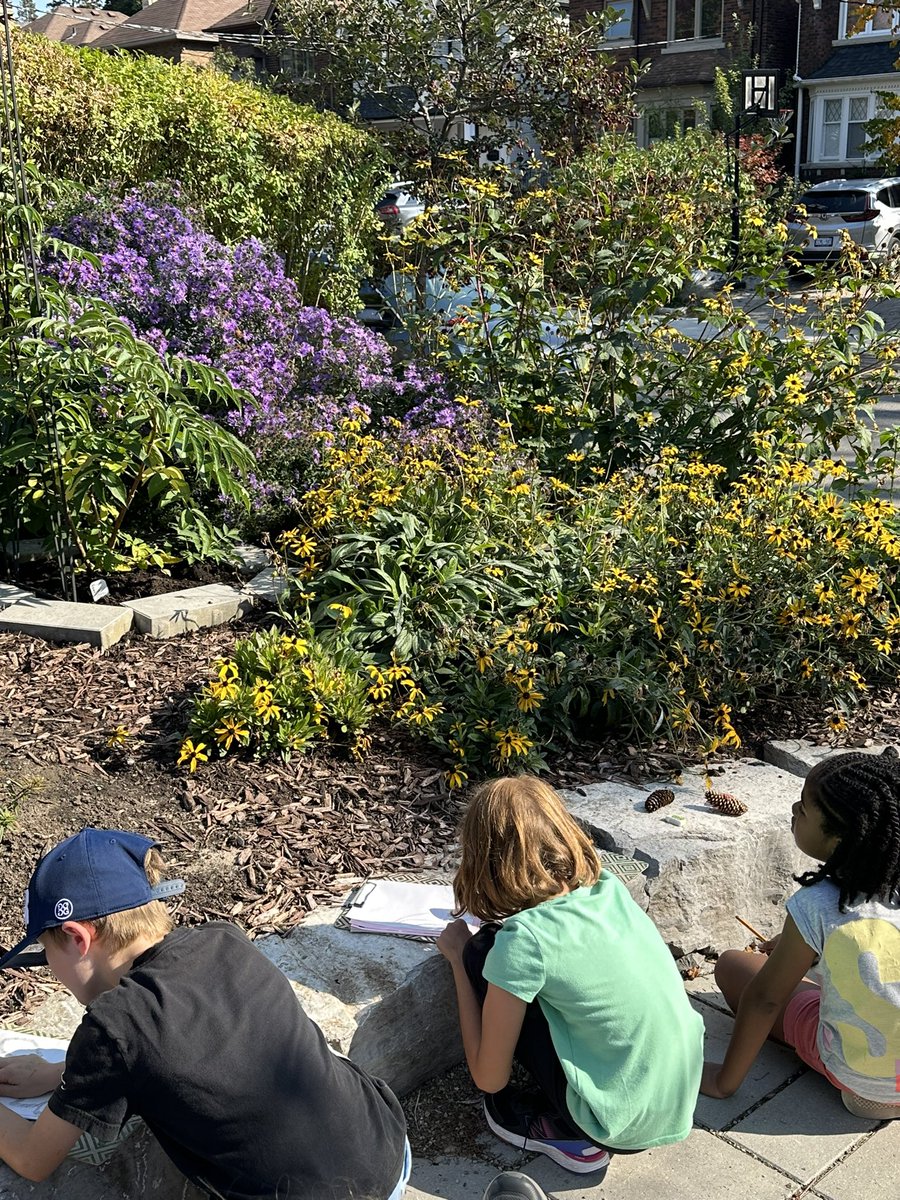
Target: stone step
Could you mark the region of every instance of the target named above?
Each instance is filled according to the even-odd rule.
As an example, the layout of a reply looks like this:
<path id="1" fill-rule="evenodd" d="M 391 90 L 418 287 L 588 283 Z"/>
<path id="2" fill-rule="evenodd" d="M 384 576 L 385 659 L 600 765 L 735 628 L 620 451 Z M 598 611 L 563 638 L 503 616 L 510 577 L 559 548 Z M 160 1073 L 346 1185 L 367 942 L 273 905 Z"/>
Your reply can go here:
<path id="1" fill-rule="evenodd" d="M 829 758 L 849 752 L 879 755 L 889 748 L 885 744 L 879 743 L 864 747 L 844 747 L 836 748 L 832 746 L 816 744 L 807 739 L 787 739 L 768 741 L 763 748 L 763 755 L 766 762 L 804 778 L 814 766 Z"/>
<path id="2" fill-rule="evenodd" d="M 33 598 L 33 594 L 21 588 L 14 584 L 0 583 L 0 610 L 20 601 L 28 600 Z"/>
<path id="3" fill-rule="evenodd" d="M 774 934 L 783 922 L 783 902 L 796 888 L 792 875 L 812 864 L 795 846 L 790 826 L 790 805 L 799 797 L 800 786 L 794 774 L 758 760 L 747 759 L 728 764 L 711 779 L 714 790 L 734 793 L 750 810 L 741 817 L 727 817 L 704 803 L 704 771 L 700 768 L 684 772 L 681 783 L 666 783 L 676 794 L 675 804 L 651 814 L 644 810 L 645 797 L 659 784 L 648 783 L 645 788 L 616 781 L 606 781 L 562 793 L 571 812 L 591 829 L 600 845 L 648 862 L 643 884 L 648 898 L 647 911 L 677 959 L 689 953 L 720 952 L 743 942 L 735 917 L 739 915 L 766 934 Z M 666 824 L 664 817 L 681 812 L 686 818 L 683 825 Z"/>
<path id="4" fill-rule="evenodd" d="M 255 597 L 230 586 L 217 583 L 126 601 L 125 606 L 133 612 L 135 625 L 140 632 L 159 639 L 163 639 L 224 623 L 249 611 L 255 603 Z"/>
<path id="5" fill-rule="evenodd" d="M 51 641 L 70 642 L 84 642 L 105 649 L 119 641 L 132 626 L 133 614 L 128 607 L 86 604 L 29 597 L 0 610 L 0 630 L 28 634 Z"/>

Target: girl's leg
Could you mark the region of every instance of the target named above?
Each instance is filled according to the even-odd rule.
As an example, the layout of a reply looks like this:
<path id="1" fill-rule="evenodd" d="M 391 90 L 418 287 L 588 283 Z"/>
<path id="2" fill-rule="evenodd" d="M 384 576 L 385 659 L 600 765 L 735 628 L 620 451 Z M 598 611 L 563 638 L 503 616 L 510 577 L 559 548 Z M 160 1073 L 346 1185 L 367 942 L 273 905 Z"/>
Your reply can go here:
<path id="1" fill-rule="evenodd" d="M 562 1067 L 553 1045 L 548 1023 L 536 1000 L 535 1001 L 528 1005 L 522 1028 L 514 1053 L 514 1059 L 525 1069 L 542 1093 L 548 1114 L 565 1132 L 592 1141 L 572 1120 L 567 1107 L 566 1098 L 568 1084 Z M 487 923 L 468 941 L 463 954 L 463 961 L 466 971 L 480 1002 L 484 1002 L 488 985 L 483 976 L 484 963 L 500 928 L 498 923 Z"/>
<path id="2" fill-rule="evenodd" d="M 718 959 L 715 970 L 715 980 L 732 1010 L 736 1013 L 742 994 L 747 986 L 767 961 L 767 955 L 761 953 L 738 950 L 730 950 L 723 953 Z M 811 989 L 818 990 L 818 985 L 808 980 L 803 980 L 794 990 L 786 1003 L 779 1012 L 772 1027 L 771 1036 L 786 1043 L 783 1023 L 784 1013 L 789 1003 L 796 995 Z"/>

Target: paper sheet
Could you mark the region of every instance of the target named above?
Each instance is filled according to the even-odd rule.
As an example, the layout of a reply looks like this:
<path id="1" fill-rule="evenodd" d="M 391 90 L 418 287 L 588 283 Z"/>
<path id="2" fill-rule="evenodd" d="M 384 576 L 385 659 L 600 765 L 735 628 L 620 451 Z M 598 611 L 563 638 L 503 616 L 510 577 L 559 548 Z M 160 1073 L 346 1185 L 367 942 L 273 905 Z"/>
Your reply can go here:
<path id="1" fill-rule="evenodd" d="M 454 899 L 452 886 L 448 884 L 430 884 L 382 880 L 370 882 L 363 886 L 349 910 L 350 929 L 359 932 L 372 932 L 436 938 L 453 918 Z M 466 923 L 474 930 L 480 922 L 465 914 Z"/>
<path id="2" fill-rule="evenodd" d="M 0 1029 L 0 1057 L 37 1054 L 49 1062 L 61 1062 L 65 1060 L 68 1044 L 67 1040 L 43 1037 L 18 1031 Z M 0 1102 L 14 1112 L 28 1119 L 35 1120 L 45 1108 L 52 1093 L 47 1093 L 41 1096 L 22 1099 L 0 1097 Z"/>

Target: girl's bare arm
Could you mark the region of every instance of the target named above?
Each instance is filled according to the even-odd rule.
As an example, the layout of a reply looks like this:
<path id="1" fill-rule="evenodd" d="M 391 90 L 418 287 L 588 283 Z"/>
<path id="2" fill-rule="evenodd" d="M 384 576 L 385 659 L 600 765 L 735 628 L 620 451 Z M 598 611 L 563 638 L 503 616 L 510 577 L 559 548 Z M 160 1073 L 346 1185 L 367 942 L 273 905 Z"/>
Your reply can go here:
<path id="1" fill-rule="evenodd" d="M 705 1094 L 722 1097 L 732 1095 L 740 1086 L 771 1030 L 776 1018 L 789 1001 L 794 990 L 817 959 L 815 952 L 803 939 L 792 918 L 788 916 L 783 930 L 766 962 L 741 995 L 730 1043 L 723 1064 L 706 1063 L 702 1087 Z"/>

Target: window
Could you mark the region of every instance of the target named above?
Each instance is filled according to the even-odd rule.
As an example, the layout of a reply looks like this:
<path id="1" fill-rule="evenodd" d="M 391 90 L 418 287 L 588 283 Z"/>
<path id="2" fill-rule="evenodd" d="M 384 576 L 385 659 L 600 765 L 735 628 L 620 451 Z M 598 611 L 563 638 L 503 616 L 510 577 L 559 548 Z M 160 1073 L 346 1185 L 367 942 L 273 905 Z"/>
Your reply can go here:
<path id="1" fill-rule="evenodd" d="M 647 137 L 647 143 L 651 145 L 660 141 L 672 139 L 681 135 L 687 130 L 706 123 L 706 108 L 699 111 L 695 105 L 686 105 L 678 108 L 667 107 L 649 108 L 645 113 Z"/>
<path id="2" fill-rule="evenodd" d="M 839 29 L 839 38 L 868 36 L 889 36 L 900 32 L 900 11 L 896 10 L 874 9 L 868 5 L 855 3 L 851 2 L 842 2 L 840 6 Z"/>
<path id="3" fill-rule="evenodd" d="M 820 103 L 820 129 L 818 145 L 820 160 L 861 161 L 866 157 L 864 146 L 867 140 L 866 125 L 873 115 L 874 96 L 868 95 L 821 98 Z"/>
<path id="4" fill-rule="evenodd" d="M 284 47 L 279 54 L 279 71 L 293 81 L 298 82 L 310 81 L 314 74 L 314 60 L 311 52 L 293 47 Z"/>
<path id="5" fill-rule="evenodd" d="M 668 43 L 706 39 L 718 39 L 722 38 L 723 20 L 723 0 L 669 0 L 668 19 Z"/>
<path id="6" fill-rule="evenodd" d="M 605 41 L 627 40 L 633 38 L 632 27 L 634 0 L 613 0 L 606 10 L 611 14 L 611 19 L 605 34 Z"/>

